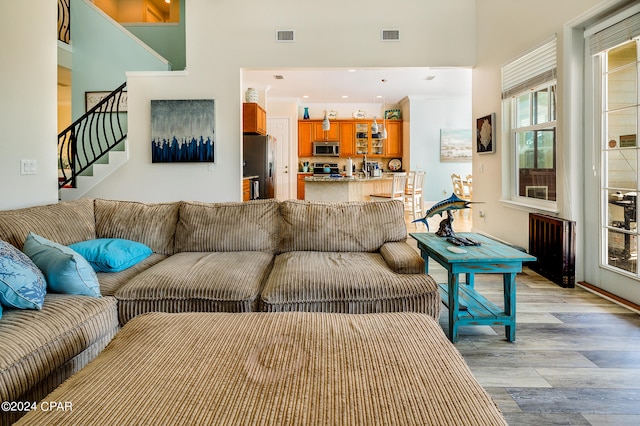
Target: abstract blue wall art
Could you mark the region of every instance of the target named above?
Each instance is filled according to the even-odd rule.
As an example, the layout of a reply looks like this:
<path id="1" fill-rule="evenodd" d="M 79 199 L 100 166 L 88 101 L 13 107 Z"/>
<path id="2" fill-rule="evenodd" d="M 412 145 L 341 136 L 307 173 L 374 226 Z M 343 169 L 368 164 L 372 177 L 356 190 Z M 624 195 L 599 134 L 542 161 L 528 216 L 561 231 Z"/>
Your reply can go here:
<path id="1" fill-rule="evenodd" d="M 151 147 L 153 163 L 170 162 L 214 162 L 215 112 L 214 100 L 151 100 Z"/>

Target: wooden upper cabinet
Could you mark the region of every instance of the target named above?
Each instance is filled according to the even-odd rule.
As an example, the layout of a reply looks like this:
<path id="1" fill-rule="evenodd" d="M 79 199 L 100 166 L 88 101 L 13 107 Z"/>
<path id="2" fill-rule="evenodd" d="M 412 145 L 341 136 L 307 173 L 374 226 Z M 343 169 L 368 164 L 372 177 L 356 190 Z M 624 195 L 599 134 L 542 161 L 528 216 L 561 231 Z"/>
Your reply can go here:
<path id="1" fill-rule="evenodd" d="M 266 125 L 266 111 L 256 103 L 243 103 L 243 133 L 265 135 L 267 134 Z"/>
<path id="2" fill-rule="evenodd" d="M 351 157 L 355 156 L 355 124 L 351 122 L 341 122 L 340 125 L 340 157 Z"/>
<path id="3" fill-rule="evenodd" d="M 312 149 L 313 133 L 313 123 L 309 121 L 298 121 L 298 157 L 311 157 L 313 153 Z"/>
<path id="4" fill-rule="evenodd" d="M 330 121 L 330 129 L 327 131 L 322 130 L 322 121 L 314 121 L 314 141 L 339 141 L 340 135 L 340 122 Z"/>
<path id="5" fill-rule="evenodd" d="M 403 153 L 402 121 L 393 121 L 387 120 L 385 124 L 387 132 L 387 138 L 385 141 L 385 147 L 384 152 L 385 156 L 390 157 L 402 157 Z"/>

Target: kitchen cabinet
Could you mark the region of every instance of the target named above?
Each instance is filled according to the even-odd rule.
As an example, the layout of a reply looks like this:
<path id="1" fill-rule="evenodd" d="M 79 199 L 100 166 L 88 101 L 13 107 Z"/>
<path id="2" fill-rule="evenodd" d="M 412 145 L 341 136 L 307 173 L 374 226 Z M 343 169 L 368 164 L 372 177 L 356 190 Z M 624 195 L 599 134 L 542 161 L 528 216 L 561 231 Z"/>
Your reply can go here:
<path id="1" fill-rule="evenodd" d="M 313 133 L 313 123 L 309 121 L 298 121 L 298 157 L 311 157 L 313 153 L 312 149 Z"/>
<path id="2" fill-rule="evenodd" d="M 354 133 L 355 143 L 355 154 L 360 155 L 369 155 L 369 123 L 363 122 L 359 122 L 354 124 L 355 129 Z"/>
<path id="3" fill-rule="evenodd" d="M 306 199 L 305 198 L 305 183 L 304 179 L 307 177 L 312 176 L 312 173 L 300 173 L 298 174 L 297 183 L 297 199 L 302 200 Z"/>
<path id="4" fill-rule="evenodd" d="M 388 157 L 402 157 L 403 153 L 403 129 L 401 120 L 396 120 L 392 121 L 388 120 L 385 124 L 387 132 L 387 138 L 385 141 L 384 154 Z"/>
<path id="5" fill-rule="evenodd" d="M 340 144 L 340 157 L 353 157 L 355 154 L 355 123 L 351 122 L 344 122 L 340 122 L 340 136 L 339 140 Z"/>
<path id="6" fill-rule="evenodd" d="M 248 179 L 243 179 L 242 190 L 242 201 L 246 202 L 250 200 L 251 196 L 251 181 Z"/>
<path id="7" fill-rule="evenodd" d="M 335 121 L 330 121 L 330 129 L 327 131 L 322 130 L 322 121 L 313 121 L 314 131 L 314 141 L 339 141 L 340 135 L 340 123 Z"/>
<path id="8" fill-rule="evenodd" d="M 243 103 L 243 133 L 265 135 L 267 134 L 266 127 L 266 111 L 256 103 Z"/>

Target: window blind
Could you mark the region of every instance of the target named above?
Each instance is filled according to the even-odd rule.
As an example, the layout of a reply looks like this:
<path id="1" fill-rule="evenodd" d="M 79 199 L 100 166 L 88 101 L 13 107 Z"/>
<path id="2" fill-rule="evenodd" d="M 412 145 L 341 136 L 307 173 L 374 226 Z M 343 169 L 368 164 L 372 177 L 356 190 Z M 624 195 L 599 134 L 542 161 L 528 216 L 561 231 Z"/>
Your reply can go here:
<path id="1" fill-rule="evenodd" d="M 590 36 L 588 42 L 591 55 L 594 55 L 623 43 L 631 40 L 636 37 L 640 36 L 640 13 L 637 13 L 621 21 Z"/>
<path id="2" fill-rule="evenodd" d="M 515 60 L 502 68 L 502 99 L 506 99 L 556 79 L 557 73 L 557 65 L 556 52 L 557 39 L 555 35 L 552 39 Z"/>

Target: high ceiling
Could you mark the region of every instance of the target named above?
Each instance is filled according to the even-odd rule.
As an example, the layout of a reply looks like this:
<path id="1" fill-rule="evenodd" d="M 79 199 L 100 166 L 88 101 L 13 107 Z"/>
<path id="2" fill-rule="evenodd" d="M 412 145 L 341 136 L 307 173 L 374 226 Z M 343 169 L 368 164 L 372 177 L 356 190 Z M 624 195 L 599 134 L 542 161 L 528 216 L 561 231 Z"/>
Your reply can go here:
<path id="1" fill-rule="evenodd" d="M 406 96 L 429 97 L 433 98 L 446 97 L 471 97 L 471 70 L 467 68 L 372 68 L 351 70 L 342 68 L 302 69 L 243 69 L 243 88 L 253 87 L 261 91 L 266 91 L 268 99 L 283 99 L 311 103 L 379 103 L 383 101 L 387 104 L 396 104 Z M 275 78 L 280 75 L 282 79 Z"/>

